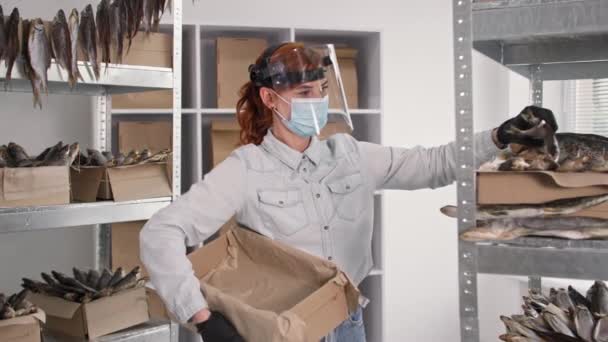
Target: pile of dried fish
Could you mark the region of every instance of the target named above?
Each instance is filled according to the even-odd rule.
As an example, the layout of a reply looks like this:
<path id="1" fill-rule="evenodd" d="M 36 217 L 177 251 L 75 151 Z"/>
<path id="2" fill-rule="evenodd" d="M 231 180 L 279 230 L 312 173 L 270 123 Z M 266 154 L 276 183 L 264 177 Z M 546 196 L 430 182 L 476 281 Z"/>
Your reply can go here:
<path id="1" fill-rule="evenodd" d="M 143 286 L 145 281 L 140 278 L 139 267 L 135 267 L 133 270 L 125 275 L 121 267 L 113 273 L 105 269 L 100 273 L 94 269 L 86 272 L 73 267 L 73 278 L 55 271 L 51 271 L 51 275 L 44 273 L 40 273 L 44 282 L 35 281 L 24 277 L 22 287 L 35 293 L 39 293 L 54 297 L 58 297 L 75 302 L 86 303 L 104 297 L 110 296 L 119 292 L 130 289 Z"/>
<path id="2" fill-rule="evenodd" d="M 79 152 L 80 148 L 78 142 L 70 145 L 64 145 L 60 140 L 56 145 L 47 148 L 41 153 L 35 157 L 28 154 L 23 147 L 13 142 L 11 142 L 7 145 L 0 146 L 0 168 L 7 167 L 11 168 L 16 167 L 29 167 L 52 166 L 70 166 L 74 161 Z"/>
<path id="3" fill-rule="evenodd" d="M 461 238 L 468 241 L 501 240 L 510 240 L 521 237 L 528 236 L 554 237 L 568 239 L 608 239 L 608 220 L 604 219 L 587 217 L 566 216 L 598 205 L 608 201 L 608 195 L 592 196 L 557 200 L 540 204 L 490 205 L 478 205 L 476 227 L 462 233 Z M 444 215 L 454 218 L 458 216 L 457 208 L 453 206 L 446 206 L 440 209 Z"/>
<path id="4" fill-rule="evenodd" d="M 42 92 L 48 93 L 47 74 L 52 58 L 67 73 L 70 86 L 74 87 L 78 79 L 82 79 L 77 65 L 78 51 L 81 51 L 84 59 L 93 69 L 91 77 L 100 78 L 99 60 L 97 55 L 98 47 L 101 51 L 101 63 L 122 63 L 124 39 L 129 40 L 127 52 L 142 23 L 146 33 L 158 29 L 159 22 L 167 6 L 171 6 L 167 0 L 112 0 L 101 0 L 95 14 L 91 5 L 87 5 L 80 14 L 77 9 L 72 9 L 68 20 L 63 10 L 59 10 L 50 25 L 46 25 L 40 18 L 29 20 L 21 18 L 18 8 L 14 8 L 5 24 L 2 6 L 0 6 L 0 63 L 3 59 L 7 65 L 6 78 L 7 85 L 10 82 L 15 61 L 22 61 L 24 73 L 31 81 L 34 95 L 34 106 L 42 107 L 40 96 Z M 111 56 L 112 45 L 116 48 L 114 56 Z"/>
<path id="5" fill-rule="evenodd" d="M 152 154 L 148 148 L 141 151 L 132 150 L 125 156 L 122 152 L 115 156 L 110 152 L 106 151 L 102 152 L 94 149 L 87 149 L 87 155 L 81 152 L 74 161 L 73 167 L 84 166 L 101 166 L 110 167 L 125 166 L 141 164 L 157 163 L 166 162 L 170 154 L 170 150 L 162 150 L 158 153 Z"/>
<path id="6" fill-rule="evenodd" d="M 0 320 L 5 319 L 9 319 L 17 317 L 29 315 L 37 312 L 38 308 L 26 299 L 29 292 L 26 288 L 20 292 L 16 294 L 14 294 L 7 298 L 3 293 L 0 293 Z"/>
<path id="7" fill-rule="evenodd" d="M 572 133 L 557 133 L 548 125 L 542 121 L 538 125 L 534 125 L 539 119 L 530 114 L 522 116 L 530 129 L 521 131 L 515 127 L 510 128 L 513 133 L 543 141 L 542 146 L 530 147 L 512 144 L 507 152 L 503 152 L 492 161 L 480 166 L 480 171 L 544 171 L 548 170 L 560 172 L 608 172 L 608 138 L 601 135 Z"/>
<path id="8" fill-rule="evenodd" d="M 510 317 L 502 316 L 501 320 L 505 323 L 507 333 L 499 337 L 502 341 L 559 342 L 601 342 L 608 341 L 608 288 L 603 281 L 596 281 L 588 291 L 586 297 L 573 288 L 563 289 L 551 289 L 548 297 L 534 290 L 530 290 L 529 296 L 523 298 L 524 302 L 522 306 L 524 314 L 514 315 Z"/>

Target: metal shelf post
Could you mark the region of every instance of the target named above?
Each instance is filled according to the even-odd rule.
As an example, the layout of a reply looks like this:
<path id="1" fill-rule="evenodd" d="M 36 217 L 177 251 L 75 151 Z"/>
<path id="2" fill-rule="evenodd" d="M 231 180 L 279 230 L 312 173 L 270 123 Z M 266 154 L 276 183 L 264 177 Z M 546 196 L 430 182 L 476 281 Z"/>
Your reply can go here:
<path id="1" fill-rule="evenodd" d="M 476 210 L 475 197 L 474 157 L 472 79 L 472 22 L 471 1 L 465 0 L 453 0 L 454 16 L 453 20 L 454 32 L 454 68 L 456 132 L 456 140 L 459 147 L 457 158 L 458 171 L 457 176 L 457 198 L 459 207 L 458 216 L 458 231 L 461 232 L 471 228 L 475 221 Z M 461 242 L 458 249 L 459 267 L 459 285 L 461 341 L 472 342 L 478 341 L 479 331 L 477 295 L 477 249 L 475 245 Z"/>

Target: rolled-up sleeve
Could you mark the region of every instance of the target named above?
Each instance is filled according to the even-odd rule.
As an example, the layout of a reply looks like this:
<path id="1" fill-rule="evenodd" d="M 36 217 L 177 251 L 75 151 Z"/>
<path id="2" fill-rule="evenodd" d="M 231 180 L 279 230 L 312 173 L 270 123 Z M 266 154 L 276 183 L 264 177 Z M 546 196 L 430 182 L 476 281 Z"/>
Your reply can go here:
<path id="1" fill-rule="evenodd" d="M 234 153 L 206 175 L 204 180 L 194 185 L 189 191 L 167 207 L 156 213 L 146 224 L 140 234 L 141 259 L 149 274 L 153 286 L 169 310 L 182 322 L 189 320 L 196 312 L 208 306 L 200 290 L 200 284 L 186 255 L 186 246 L 193 246 L 201 243 L 213 234 L 242 207 L 245 198 L 246 174 L 245 163 Z"/>
<path id="2" fill-rule="evenodd" d="M 388 147 L 364 142 L 358 142 L 363 165 L 375 183 L 376 189 L 395 189 L 412 190 L 424 188 L 435 188 L 449 185 L 455 181 L 457 167 L 456 163 L 457 153 L 456 143 L 451 143 L 437 147 L 425 148 L 419 146 L 411 148 Z M 491 130 L 475 134 L 475 145 L 476 167 L 492 158 L 500 151 L 493 142 Z"/>

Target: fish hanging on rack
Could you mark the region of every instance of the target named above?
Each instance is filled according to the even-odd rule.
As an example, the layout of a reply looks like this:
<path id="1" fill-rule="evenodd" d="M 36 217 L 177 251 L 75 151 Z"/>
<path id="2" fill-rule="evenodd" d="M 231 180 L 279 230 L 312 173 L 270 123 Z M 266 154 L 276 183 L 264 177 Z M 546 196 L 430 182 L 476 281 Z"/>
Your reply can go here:
<path id="1" fill-rule="evenodd" d="M 111 60 L 111 30 L 112 32 L 111 22 L 110 5 L 109 0 L 100 0 L 102 1 L 98 4 L 95 21 L 97 26 L 98 40 L 101 50 L 101 62 L 106 64 L 106 70 Z"/>
<path id="2" fill-rule="evenodd" d="M 145 33 L 149 33 L 152 29 L 154 12 L 156 0 L 142 0 L 143 2 L 143 25 Z"/>
<path id="3" fill-rule="evenodd" d="M 41 91 L 44 91 L 48 96 L 48 70 L 51 64 L 51 49 L 50 45 L 43 21 L 39 18 L 31 22 L 30 25 L 28 43 L 28 53 L 32 76 L 31 77 L 34 95 L 34 107 L 37 103 L 41 109 L 42 108 L 41 95 Z"/>
<path id="4" fill-rule="evenodd" d="M 74 85 L 71 86 L 73 87 L 79 79 L 83 80 L 78 67 L 78 55 L 79 33 L 79 14 L 76 8 L 73 8 L 70 14 L 68 27 L 71 41 L 70 45 L 71 49 L 71 61 L 70 61 L 72 73 L 71 77 L 74 81 Z"/>
<path id="5" fill-rule="evenodd" d="M 89 3 L 81 13 L 79 31 L 79 45 L 84 57 L 85 61 L 88 61 L 92 66 L 96 80 L 98 80 L 100 76 L 100 68 L 97 53 L 97 30 L 92 6 Z"/>
<path id="6" fill-rule="evenodd" d="M 51 44 L 54 57 L 55 55 L 55 60 L 68 74 L 68 83 L 72 89 L 77 81 L 74 77 L 72 55 L 72 41 L 70 36 L 70 32 L 67 20 L 64 11 L 60 9 L 54 19 L 51 28 Z"/>
<path id="7" fill-rule="evenodd" d="M 5 62 L 7 68 L 5 77 L 7 83 L 11 81 L 12 76 L 12 72 L 15 62 L 19 56 L 21 48 L 20 43 L 20 32 L 21 20 L 18 8 L 14 8 L 6 24 L 5 33 L 6 31 L 6 48 L 4 52 L 4 56 Z"/>
<path id="8" fill-rule="evenodd" d="M 7 47 L 6 45 L 7 43 L 5 30 L 4 17 L 2 6 L 0 4 L 0 63 L 2 62 L 4 58 L 4 54 Z"/>
<path id="9" fill-rule="evenodd" d="M 144 0 L 133 0 L 131 1 L 125 1 L 129 6 L 129 13 L 128 17 L 130 21 L 129 20 L 128 27 L 129 25 L 128 33 L 129 39 L 128 52 L 131 46 L 132 40 L 137 34 L 144 20 Z"/>
<path id="10" fill-rule="evenodd" d="M 118 64 L 122 64 L 123 51 L 124 47 L 124 40 L 128 30 L 126 7 L 124 4 L 128 0 L 114 0 L 110 6 L 111 40 L 112 44 L 115 48 L 115 53 L 113 59 L 114 62 Z"/>

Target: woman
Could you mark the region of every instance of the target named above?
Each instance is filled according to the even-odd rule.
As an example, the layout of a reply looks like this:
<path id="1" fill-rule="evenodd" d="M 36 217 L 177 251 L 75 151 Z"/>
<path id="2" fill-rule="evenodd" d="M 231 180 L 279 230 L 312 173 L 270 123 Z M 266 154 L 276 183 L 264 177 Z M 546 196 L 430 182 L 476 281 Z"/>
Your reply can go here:
<path id="1" fill-rule="evenodd" d="M 322 142 L 316 136 L 328 120 L 328 93 L 335 90 L 341 99 L 343 94 L 339 71 L 336 64 L 332 45 L 326 50 L 309 48 L 297 43 L 285 43 L 266 50 L 250 68 L 250 81 L 242 89 L 237 109 L 242 145 L 189 191 L 168 207 L 160 211 L 149 220 L 141 234 L 142 259 L 159 294 L 179 320 L 197 323 L 205 342 L 243 341 L 233 327 L 220 313 L 209 311 L 191 266 L 186 257 L 186 245 L 197 245 L 213 234 L 234 214 L 238 222 L 265 235 L 334 262 L 358 284 L 367 276 L 372 267 L 371 246 L 373 223 L 373 193 L 379 189 L 398 189 L 409 190 L 447 186 L 456 178 L 456 147 L 454 143 L 429 149 L 387 147 L 355 140 L 351 135 L 337 134 Z M 476 154 L 481 162 L 487 160 L 509 143 L 538 144 L 543 142 L 521 134 L 515 127 L 526 129 L 531 116 L 544 120 L 558 130 L 551 112 L 537 107 L 529 107 L 518 116 L 506 122 L 496 130 L 476 134 Z M 365 335 L 360 309 L 325 339 L 329 342 L 365 342 Z M 351 122 L 345 109 L 339 117 Z"/>

